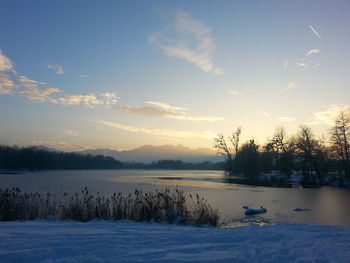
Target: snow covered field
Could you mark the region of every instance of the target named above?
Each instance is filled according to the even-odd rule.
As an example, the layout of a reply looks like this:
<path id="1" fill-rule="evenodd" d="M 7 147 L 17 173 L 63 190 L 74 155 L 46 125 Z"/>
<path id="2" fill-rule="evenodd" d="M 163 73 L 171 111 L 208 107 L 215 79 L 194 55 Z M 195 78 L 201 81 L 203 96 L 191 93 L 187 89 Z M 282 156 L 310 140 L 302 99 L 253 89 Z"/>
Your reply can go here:
<path id="1" fill-rule="evenodd" d="M 126 221 L 112 222 L 94 221 L 86 223 L 47 221 L 28 221 L 24 222 L 0 222 L 0 263 L 14 263 L 19 262 L 32 263 L 47 262 L 45 263 L 64 262 L 76 263 L 81 262 L 103 262 L 274 262 L 278 263 L 287 262 L 350 262 L 350 228 L 329 226 L 294 224 L 281 224 L 270 226 L 249 226 L 233 228 L 203 228 L 177 225 L 137 223 Z"/>

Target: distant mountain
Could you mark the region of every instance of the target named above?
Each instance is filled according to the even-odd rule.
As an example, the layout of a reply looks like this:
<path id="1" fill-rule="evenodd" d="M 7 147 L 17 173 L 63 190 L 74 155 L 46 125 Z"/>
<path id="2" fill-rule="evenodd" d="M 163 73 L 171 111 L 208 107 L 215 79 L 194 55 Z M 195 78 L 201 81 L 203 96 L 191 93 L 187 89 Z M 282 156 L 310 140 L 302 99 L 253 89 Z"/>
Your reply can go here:
<path id="1" fill-rule="evenodd" d="M 137 162 L 150 163 L 153 161 L 169 159 L 186 161 L 189 162 L 214 161 L 221 161 L 222 159 L 214 154 L 216 153 L 208 148 L 202 148 L 192 149 L 188 147 L 181 145 L 166 145 L 158 146 L 146 145 L 141 147 L 130 150 L 123 151 L 119 151 L 110 149 L 99 149 L 87 150 L 79 152 L 83 154 L 100 155 L 110 156 L 120 161 Z"/>
<path id="2" fill-rule="evenodd" d="M 60 152 L 62 151 L 52 148 L 42 145 L 32 145 L 34 146 L 30 146 L 39 150 L 42 150 L 50 152 Z"/>

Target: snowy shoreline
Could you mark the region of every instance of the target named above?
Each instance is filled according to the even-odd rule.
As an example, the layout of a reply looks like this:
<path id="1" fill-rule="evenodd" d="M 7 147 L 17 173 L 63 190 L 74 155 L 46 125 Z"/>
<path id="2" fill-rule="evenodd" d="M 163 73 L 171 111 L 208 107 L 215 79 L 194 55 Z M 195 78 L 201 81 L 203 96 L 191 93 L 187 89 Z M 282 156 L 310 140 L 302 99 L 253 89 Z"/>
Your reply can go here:
<path id="1" fill-rule="evenodd" d="M 343 227 L 307 224 L 279 224 L 268 226 L 250 226 L 231 228 L 198 227 L 153 223 L 137 223 L 129 221 L 91 221 L 87 223 L 50 221 L 37 220 L 33 221 L 0 222 L 0 263 L 19 262 L 33 263 L 46 262 L 72 262 L 76 263 L 85 262 L 243 262 L 350 262 L 350 227 Z"/>

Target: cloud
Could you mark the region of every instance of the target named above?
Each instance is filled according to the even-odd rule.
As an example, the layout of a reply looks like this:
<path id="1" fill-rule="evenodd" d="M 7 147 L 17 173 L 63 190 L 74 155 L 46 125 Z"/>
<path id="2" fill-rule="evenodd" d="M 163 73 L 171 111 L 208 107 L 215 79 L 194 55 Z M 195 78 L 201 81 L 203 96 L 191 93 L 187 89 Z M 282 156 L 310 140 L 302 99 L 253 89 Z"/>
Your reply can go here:
<path id="1" fill-rule="evenodd" d="M 212 139 L 217 135 L 213 132 L 209 131 L 198 131 L 200 132 L 194 131 L 173 130 L 167 129 L 152 129 L 140 127 L 130 126 L 108 121 L 100 120 L 94 120 L 95 123 L 110 127 L 129 132 L 136 133 L 143 133 L 158 136 L 176 138 L 197 138 Z"/>
<path id="2" fill-rule="evenodd" d="M 64 105 L 78 105 L 82 104 L 90 106 L 95 106 L 101 104 L 101 103 L 94 94 L 90 94 L 88 95 L 66 95 L 62 97 L 59 98 L 59 102 Z"/>
<path id="3" fill-rule="evenodd" d="M 295 118 L 291 117 L 277 117 L 276 119 L 282 122 L 291 122 L 295 121 Z"/>
<path id="4" fill-rule="evenodd" d="M 57 74 L 63 75 L 64 73 L 64 71 L 63 66 L 62 66 L 58 64 L 49 64 L 48 63 L 47 68 L 52 70 L 55 71 L 56 75 Z"/>
<path id="5" fill-rule="evenodd" d="M 350 105 L 336 104 L 332 104 L 327 106 L 327 108 L 323 111 L 316 112 L 310 121 L 305 124 L 312 125 L 317 125 L 324 124 L 330 126 L 334 125 L 335 120 L 340 110 L 344 110 L 350 113 Z"/>
<path id="6" fill-rule="evenodd" d="M 286 88 L 280 91 L 283 92 L 287 92 L 293 89 L 296 89 L 296 83 L 294 82 L 289 82 Z"/>
<path id="7" fill-rule="evenodd" d="M 56 104 L 67 105 L 84 105 L 93 108 L 97 106 L 106 105 L 104 106 L 115 104 L 119 101 L 116 93 L 105 93 L 82 95 L 69 95 L 65 94 L 60 90 L 56 88 L 32 87 L 28 87 L 23 90 L 19 91 L 18 94 L 27 98 L 33 101 L 42 103 L 45 102 Z M 57 94 L 61 94 L 58 97 Z"/>
<path id="8" fill-rule="evenodd" d="M 67 105 L 85 105 L 92 108 L 98 105 L 113 105 L 117 103 L 119 99 L 115 92 L 102 93 L 82 95 L 78 94 L 77 95 L 65 94 L 61 89 L 46 87 L 47 83 L 34 80 L 31 79 L 26 76 L 17 74 L 17 72 L 13 70 L 14 63 L 4 55 L 0 49 L 0 95 L 13 95 L 22 96 L 30 100 L 41 103 L 47 102 L 49 103 Z M 58 75 L 61 69 L 58 67 Z"/>
<path id="9" fill-rule="evenodd" d="M 308 65 L 302 61 L 303 62 L 297 62 L 296 65 L 301 68 L 304 69 L 308 69 Z"/>
<path id="10" fill-rule="evenodd" d="M 65 95 L 57 99 L 60 104 L 67 105 L 85 105 L 90 107 L 94 107 L 100 105 L 108 105 L 115 104 L 117 103 L 119 98 L 117 97 L 116 93 L 101 93 L 97 94 L 79 95 Z"/>
<path id="11" fill-rule="evenodd" d="M 320 64 L 315 62 L 316 61 L 311 60 L 311 56 L 315 55 L 320 53 L 322 51 L 319 49 L 311 49 L 301 58 L 297 60 L 291 61 L 285 60 L 282 64 L 281 69 L 287 69 L 294 65 L 295 62 L 296 67 L 302 70 L 313 69 L 320 67 Z M 276 61 L 273 61 L 273 63 L 276 63 Z"/>
<path id="12" fill-rule="evenodd" d="M 13 89 L 15 85 L 13 81 L 7 73 L 16 73 L 13 69 L 14 66 L 12 61 L 2 53 L 2 51 L 0 48 L 0 94 L 6 94 L 8 95 L 13 94 Z"/>
<path id="13" fill-rule="evenodd" d="M 25 76 L 20 76 L 18 80 L 20 88 L 21 87 L 30 88 L 34 88 L 39 86 L 37 85 L 43 85 L 47 84 L 44 82 L 40 82 L 33 80 L 30 79 Z"/>
<path id="14" fill-rule="evenodd" d="M 174 110 L 175 109 L 187 110 L 185 108 L 177 107 L 165 103 L 155 102 L 145 102 L 149 104 L 154 105 L 157 107 L 145 106 L 127 106 L 129 105 L 119 107 L 119 109 L 125 111 L 136 114 L 148 116 L 155 116 L 168 118 L 173 119 L 189 121 L 220 121 L 225 118 L 215 116 L 211 116 L 191 115 L 181 111 Z M 172 108 L 173 110 L 168 110 Z"/>
<path id="15" fill-rule="evenodd" d="M 137 106 L 122 106 L 118 109 L 136 114 L 144 115 L 149 116 L 156 116 L 174 119 L 189 121 L 220 121 L 224 119 L 225 118 L 214 116 L 207 116 L 193 115 L 189 115 L 185 113 L 178 112 L 165 110 L 164 109 L 160 109 L 148 106 L 139 107 Z"/>
<path id="16" fill-rule="evenodd" d="M 265 112 L 261 112 L 264 117 L 274 120 L 277 120 L 283 122 L 291 122 L 295 121 L 295 118 L 293 117 L 279 116 L 281 117 L 275 117 L 273 114 Z"/>
<path id="17" fill-rule="evenodd" d="M 27 145 L 34 146 L 44 146 L 58 150 L 68 152 L 77 151 L 81 151 L 90 149 L 92 148 L 88 146 L 71 144 L 67 142 L 63 141 L 46 141 L 34 140 L 28 143 L 30 144 Z"/>
<path id="18" fill-rule="evenodd" d="M 145 103 L 159 107 L 166 110 L 187 110 L 187 108 L 180 107 L 176 106 L 172 106 L 168 104 L 160 102 L 152 101 L 146 101 Z"/>
<path id="19" fill-rule="evenodd" d="M 63 130 L 63 133 L 69 136 L 79 136 L 80 135 L 78 131 L 72 130 Z"/>
<path id="20" fill-rule="evenodd" d="M 30 86 L 18 92 L 19 95 L 26 97 L 26 98 L 36 102 L 42 103 L 46 102 L 55 104 L 68 105 L 84 105 L 93 108 L 100 105 L 109 105 L 115 104 L 119 101 L 116 93 L 105 93 L 82 95 L 68 95 L 63 93 L 60 89 L 54 88 L 48 88 L 42 87 Z"/>
<path id="21" fill-rule="evenodd" d="M 228 93 L 234 96 L 237 96 L 238 94 L 239 93 L 235 90 L 233 89 L 229 89 L 231 90 L 228 90 Z"/>
<path id="22" fill-rule="evenodd" d="M 41 88 L 33 87 L 29 87 L 24 90 L 20 91 L 19 90 L 19 94 L 27 98 L 28 99 L 38 102 L 47 102 L 54 103 L 54 104 L 58 103 L 58 100 L 52 97 L 51 95 L 60 92 L 60 90 L 56 88 Z"/>
<path id="23" fill-rule="evenodd" d="M 222 69 L 214 65 L 212 61 L 212 54 L 215 48 L 214 42 L 211 36 L 211 29 L 203 23 L 190 17 L 189 13 L 176 11 L 172 15 L 173 25 L 165 32 L 158 32 L 151 35 L 148 40 L 163 53 L 168 56 L 184 60 L 194 64 L 202 70 L 202 71 L 218 75 L 222 74 Z"/>
<path id="24" fill-rule="evenodd" d="M 310 25 L 309 26 L 309 27 L 313 32 L 319 39 L 323 39 L 322 38 L 316 30 Z"/>
<path id="25" fill-rule="evenodd" d="M 319 54 L 320 53 L 320 49 L 312 49 L 311 51 L 310 49 L 306 55 L 307 56 L 314 54 Z"/>
<path id="26" fill-rule="evenodd" d="M 11 79 L 10 77 L 5 74 L 0 72 L 0 94 L 5 94 L 9 95 L 13 93 L 14 83 Z"/>
<path id="27" fill-rule="evenodd" d="M 298 67 L 302 70 L 312 69 L 316 69 L 316 68 L 320 67 L 320 65 L 319 63 L 315 63 L 314 61 L 310 59 L 306 59 L 305 57 L 312 55 L 312 54 L 316 54 L 320 53 L 320 50 L 318 49 L 315 49 L 311 50 L 306 54 L 304 58 L 302 58 L 301 58 L 299 62 L 296 63 L 297 67 Z"/>
<path id="28" fill-rule="evenodd" d="M 103 104 L 107 105 L 111 105 L 115 104 L 119 101 L 119 97 L 117 96 L 115 92 L 110 92 L 106 93 L 101 93 L 98 95 L 102 98 L 99 99 L 103 102 Z"/>
<path id="29" fill-rule="evenodd" d="M 13 62 L 8 58 L 4 55 L 3 54 L 1 48 L 0 50 L 0 72 L 13 70 Z"/>

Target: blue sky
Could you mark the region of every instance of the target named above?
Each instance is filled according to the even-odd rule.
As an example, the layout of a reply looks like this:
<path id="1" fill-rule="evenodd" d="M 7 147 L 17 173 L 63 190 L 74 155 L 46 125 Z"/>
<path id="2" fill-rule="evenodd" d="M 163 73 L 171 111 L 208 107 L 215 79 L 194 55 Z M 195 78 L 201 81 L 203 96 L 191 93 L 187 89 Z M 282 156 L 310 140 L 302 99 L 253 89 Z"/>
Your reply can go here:
<path id="1" fill-rule="evenodd" d="M 284 126 L 290 134 L 295 133 L 301 124 L 309 124 L 317 135 L 326 134 L 338 109 L 350 107 L 350 34 L 349 1 L 119 1 L 2 1 L 0 9 L 0 134 L 0 144 L 41 144 L 66 150 L 93 148 L 112 148 L 127 149 L 146 144 L 182 144 L 192 147 L 211 147 L 216 134 L 220 132 L 228 134 L 238 126 L 243 126 L 243 140 L 253 137 L 263 144 L 267 137 L 272 135 L 276 127 Z"/>

